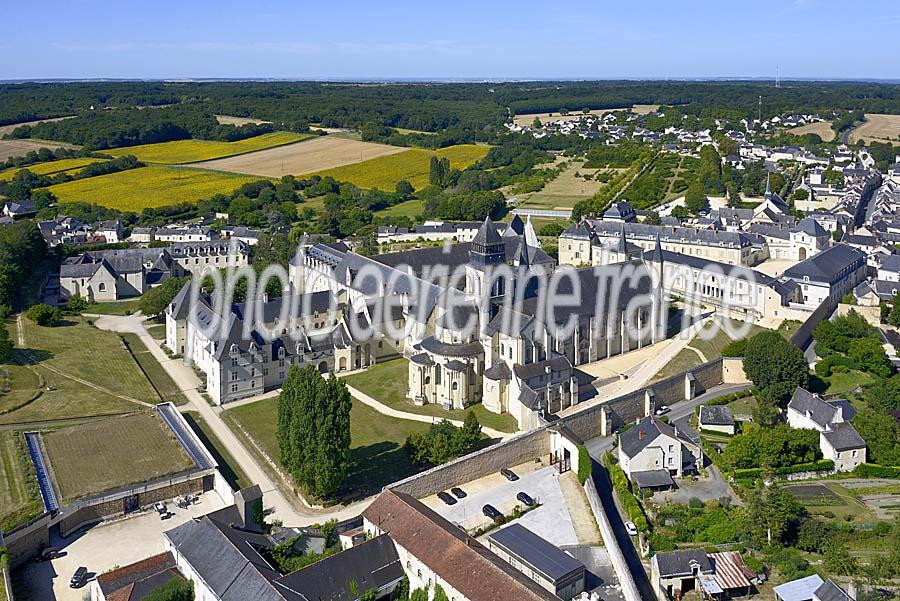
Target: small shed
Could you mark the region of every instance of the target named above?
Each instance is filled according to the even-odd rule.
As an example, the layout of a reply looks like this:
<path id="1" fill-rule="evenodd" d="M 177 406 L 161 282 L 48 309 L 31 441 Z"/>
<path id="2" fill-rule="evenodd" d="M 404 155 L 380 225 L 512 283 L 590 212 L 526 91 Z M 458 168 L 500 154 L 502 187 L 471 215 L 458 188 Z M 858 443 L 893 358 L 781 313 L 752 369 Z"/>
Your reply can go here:
<path id="1" fill-rule="evenodd" d="M 735 435 L 735 422 L 733 414 L 730 408 L 725 405 L 717 405 L 713 406 L 701 405 L 699 413 L 698 425 L 701 430 L 720 432 L 731 435 Z"/>

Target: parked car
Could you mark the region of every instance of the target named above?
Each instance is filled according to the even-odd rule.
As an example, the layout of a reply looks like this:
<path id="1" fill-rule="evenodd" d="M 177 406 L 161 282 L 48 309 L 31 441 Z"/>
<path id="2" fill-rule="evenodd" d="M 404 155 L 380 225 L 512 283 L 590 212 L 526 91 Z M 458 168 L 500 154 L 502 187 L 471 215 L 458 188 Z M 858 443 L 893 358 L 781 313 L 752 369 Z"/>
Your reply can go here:
<path id="1" fill-rule="evenodd" d="M 507 468 L 503 468 L 500 472 L 507 480 L 512 481 L 516 481 L 520 478 L 511 470 Z"/>
<path id="2" fill-rule="evenodd" d="M 70 580 L 70 588 L 79 588 L 85 585 L 87 581 L 87 568 L 83 566 L 77 568 Z"/>
<path id="3" fill-rule="evenodd" d="M 491 505 L 487 504 L 483 506 L 483 514 L 495 522 L 497 522 L 501 520 L 503 516 L 501 512 Z"/>
<path id="4" fill-rule="evenodd" d="M 456 498 L 461 499 L 467 497 L 467 493 L 462 489 L 458 487 L 452 487 L 451 492 Z"/>
<path id="5" fill-rule="evenodd" d="M 522 503 L 526 506 L 529 507 L 533 506 L 535 502 L 526 492 L 520 492 L 516 495 L 516 499 Z"/>
<path id="6" fill-rule="evenodd" d="M 36 561 L 47 561 L 63 556 L 62 550 L 57 547 L 50 546 L 43 549 L 40 554 L 36 557 Z"/>
<path id="7" fill-rule="evenodd" d="M 671 410 L 667 405 L 663 405 L 656 409 L 655 414 L 659 416 L 669 413 Z"/>
<path id="8" fill-rule="evenodd" d="M 625 528 L 628 534 L 632 536 L 636 536 L 638 533 L 638 531 L 634 523 L 629 521 L 630 522 L 625 522 Z"/>
<path id="9" fill-rule="evenodd" d="M 437 494 L 438 498 L 448 505 L 453 505 L 457 503 L 457 500 L 451 495 L 444 491 L 442 491 Z"/>

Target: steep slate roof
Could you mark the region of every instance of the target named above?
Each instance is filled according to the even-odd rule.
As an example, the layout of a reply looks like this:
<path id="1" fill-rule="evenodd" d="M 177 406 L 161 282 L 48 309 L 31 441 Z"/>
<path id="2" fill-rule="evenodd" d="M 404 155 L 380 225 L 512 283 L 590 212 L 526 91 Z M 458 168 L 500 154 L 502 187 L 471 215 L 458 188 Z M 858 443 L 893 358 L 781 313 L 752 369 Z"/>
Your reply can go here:
<path id="1" fill-rule="evenodd" d="M 655 240 L 658 234 L 663 242 L 697 244 L 727 248 L 744 248 L 752 245 L 751 238 L 745 233 L 683 227 L 663 226 L 625 222 L 624 227 L 625 232 L 629 239 L 635 239 L 648 241 Z M 622 223 L 611 221 L 589 220 L 589 224 L 593 233 L 598 236 L 608 238 L 621 236 Z M 562 235 L 568 237 L 568 230 Z"/>
<path id="2" fill-rule="evenodd" d="M 900 273 L 900 255 L 888 255 L 881 261 L 880 269 L 886 270 L 891 272 Z"/>
<path id="3" fill-rule="evenodd" d="M 840 409 L 822 399 L 818 396 L 806 390 L 801 387 L 797 387 L 792 397 L 787 406 L 787 409 L 795 411 L 803 415 L 809 414 L 810 419 L 818 425 L 823 428 L 834 421 Z"/>
<path id="4" fill-rule="evenodd" d="M 309 565 L 274 581 L 274 585 L 286 598 L 321 601 L 355 601 L 357 597 L 350 590 L 351 583 L 355 582 L 359 592 L 364 593 L 370 590 L 383 590 L 391 587 L 403 580 L 404 572 L 394 544 L 388 536 L 381 535 Z"/>
<path id="5" fill-rule="evenodd" d="M 865 440 L 861 437 L 852 425 L 848 422 L 842 422 L 831 425 L 831 429 L 821 433 L 836 451 L 842 451 L 862 448 L 866 446 Z"/>
<path id="6" fill-rule="evenodd" d="M 690 549 L 670 552 L 661 552 L 654 555 L 654 559 L 657 563 L 659 575 L 663 578 L 668 578 L 678 576 L 689 576 L 693 574 L 693 563 L 698 564 L 700 573 L 705 574 L 709 574 L 713 572 L 713 566 L 706 552 L 702 549 Z"/>
<path id="7" fill-rule="evenodd" d="M 646 416 L 635 425 L 619 435 L 619 447 L 628 457 L 633 458 L 659 437 L 665 435 L 691 444 L 691 441 L 682 436 L 673 426 L 666 424 L 652 416 Z M 643 431 L 643 437 L 640 436 Z"/>
<path id="8" fill-rule="evenodd" d="M 486 217 L 482 225 L 479 229 L 472 241 L 474 244 L 478 244 L 486 246 L 500 244 L 504 241 L 489 217 Z"/>
<path id="9" fill-rule="evenodd" d="M 493 601 L 558 601 L 558 597 L 543 589 L 505 562 L 479 542 L 409 495 L 388 489 L 381 493 L 363 513 L 364 518 L 389 535 L 391 539 L 429 567 L 451 586 L 469 599 L 489 599 Z"/>
<path id="10" fill-rule="evenodd" d="M 734 425 L 734 418 L 731 409 L 727 406 L 722 405 L 714 406 L 703 405 L 700 409 L 699 420 L 700 425 L 724 425 L 729 426 Z"/>
<path id="11" fill-rule="evenodd" d="M 802 279 L 807 276 L 812 281 L 830 283 L 836 280 L 841 271 L 857 261 L 864 261 L 866 256 L 862 251 L 847 245 L 839 243 L 822 251 L 807 259 L 788 268 L 784 273 L 785 277 L 796 279 Z"/>

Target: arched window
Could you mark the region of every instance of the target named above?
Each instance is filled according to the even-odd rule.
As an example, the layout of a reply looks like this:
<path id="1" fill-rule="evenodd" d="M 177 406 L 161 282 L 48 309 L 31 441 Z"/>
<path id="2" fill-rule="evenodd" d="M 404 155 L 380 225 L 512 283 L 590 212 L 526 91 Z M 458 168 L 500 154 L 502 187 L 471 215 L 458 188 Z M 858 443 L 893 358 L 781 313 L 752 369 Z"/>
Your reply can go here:
<path id="1" fill-rule="evenodd" d="M 107 291 L 106 290 L 106 285 L 104 282 L 100 282 L 98 285 L 98 291 L 103 292 Z"/>

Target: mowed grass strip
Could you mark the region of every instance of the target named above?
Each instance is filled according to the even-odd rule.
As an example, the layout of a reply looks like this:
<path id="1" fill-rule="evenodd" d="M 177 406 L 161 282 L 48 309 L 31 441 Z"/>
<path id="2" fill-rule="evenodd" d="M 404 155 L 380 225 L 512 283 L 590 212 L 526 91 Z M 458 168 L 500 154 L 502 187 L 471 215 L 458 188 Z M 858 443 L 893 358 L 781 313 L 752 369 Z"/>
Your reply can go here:
<path id="1" fill-rule="evenodd" d="M 483 145 L 463 144 L 432 151 L 420 149 L 411 149 L 395 154 L 380 157 L 357 163 L 320 171 L 315 175 L 330 176 L 339 181 L 346 181 L 362 188 L 393 191 L 398 181 L 407 180 L 416 190 L 427 186 L 431 157 L 436 156 L 449 159 L 451 168 L 462 170 L 483 158 L 491 148 Z"/>
<path id="2" fill-rule="evenodd" d="M 128 333 L 121 335 L 135 360 L 159 395 L 162 401 L 171 402 L 177 405 L 187 404 L 188 400 L 168 373 L 136 334 Z"/>
<path id="3" fill-rule="evenodd" d="M 131 155 L 144 162 L 168 164 L 184 164 L 243 154 L 289 144 L 313 137 L 313 134 L 302 134 L 290 132 L 275 132 L 233 142 L 226 142 L 199 140 L 184 140 L 118 148 L 112 149 L 104 152 L 116 157 Z"/>
<path id="4" fill-rule="evenodd" d="M 146 208 L 154 208 L 186 202 L 193 202 L 210 197 L 218 193 L 228 194 L 244 184 L 262 179 L 256 177 L 178 167 L 158 166 L 154 165 L 55 185 L 48 188 L 61 202 L 87 202 L 123 211 L 139 212 Z"/>
<path id="5" fill-rule="evenodd" d="M 108 390 L 113 393 L 149 403 L 156 403 L 159 399 L 158 395 L 125 347 L 118 334 L 90 326 L 80 318 L 68 318 L 64 325 L 53 327 L 41 327 L 26 319 L 22 320 L 25 330 L 26 347 L 34 351 L 32 355 L 44 364 Z"/>
<path id="6" fill-rule="evenodd" d="M 436 404 L 416 405 L 406 397 L 409 364 L 408 360 L 401 358 L 376 364 L 359 373 L 343 377 L 344 381 L 350 386 L 395 410 L 430 416 L 440 419 L 464 420 L 469 411 L 473 411 L 482 425 L 504 432 L 517 432 L 517 423 L 514 417 L 508 414 L 497 414 L 489 411 L 480 403 L 474 404 L 464 410 L 447 410 Z"/>
<path id="7" fill-rule="evenodd" d="M 129 484 L 142 482 L 189 469 L 194 465 L 172 434 L 157 416 L 145 412 L 66 428 L 43 434 L 42 438 L 58 489 L 64 502 Z"/>
<path id="8" fill-rule="evenodd" d="M 64 159 L 35 164 L 23 167 L 10 168 L 0 172 L 0 181 L 11 181 L 18 172 L 26 170 L 38 175 L 51 175 L 66 172 L 76 172 L 86 166 L 98 162 L 102 162 L 108 159 L 98 158 L 87 157 L 83 158 L 78 158 Z"/>
<path id="9" fill-rule="evenodd" d="M 411 433 L 427 431 L 429 424 L 386 416 L 353 399 L 351 413 L 351 466 L 347 477 L 342 484 L 341 496 L 357 498 L 378 492 L 384 485 L 412 475 L 421 469 L 411 463 L 403 446 Z M 247 431 L 273 461 L 280 462 L 280 453 L 277 440 L 277 397 L 272 397 L 225 411 L 226 423 L 232 420 Z"/>
<path id="10" fill-rule="evenodd" d="M 17 443 L 17 439 L 22 433 L 11 430 L 0 430 L 0 531 L 8 531 L 17 524 L 26 521 L 39 514 L 43 509 L 41 500 L 34 483 L 35 474 L 31 465 L 22 454 L 23 442 Z"/>

